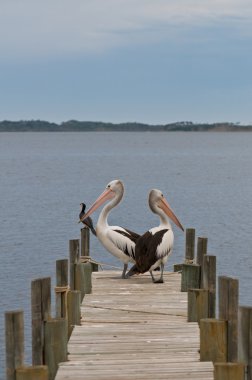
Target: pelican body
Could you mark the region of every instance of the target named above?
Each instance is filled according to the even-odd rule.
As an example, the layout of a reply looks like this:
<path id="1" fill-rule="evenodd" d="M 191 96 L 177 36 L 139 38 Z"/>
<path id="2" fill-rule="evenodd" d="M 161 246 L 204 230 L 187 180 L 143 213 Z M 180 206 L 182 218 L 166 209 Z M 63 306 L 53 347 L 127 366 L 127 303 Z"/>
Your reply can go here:
<path id="1" fill-rule="evenodd" d="M 110 211 L 120 203 L 124 193 L 124 186 L 122 180 L 112 180 L 106 187 L 104 191 L 97 199 L 86 213 L 80 218 L 80 222 L 89 216 L 104 203 L 109 200 L 109 201 L 103 208 L 99 216 L 96 227 L 96 235 L 99 240 L 105 249 L 124 263 L 124 268 L 122 274 L 122 278 L 126 278 L 126 273 L 129 262 L 135 263 L 135 244 L 140 235 L 125 228 L 117 226 L 110 226 L 107 221 Z"/>
<path id="2" fill-rule="evenodd" d="M 92 233 L 96 236 L 96 232 L 93 225 L 93 221 L 92 221 L 91 217 L 88 217 L 84 219 L 83 218 L 82 223 L 85 225 L 90 229 Z M 86 205 L 83 203 L 80 204 L 81 208 L 81 211 L 79 215 L 79 219 L 81 219 L 85 214 Z"/>
<path id="3" fill-rule="evenodd" d="M 158 215 L 160 219 L 160 225 L 152 228 L 142 235 L 137 241 L 135 251 L 135 259 L 136 263 L 127 274 L 128 277 L 134 274 L 144 273 L 149 270 L 154 283 L 163 283 L 163 274 L 164 266 L 173 250 L 174 236 L 171 224 L 170 219 L 180 228 L 184 231 L 183 227 L 174 213 L 161 191 L 157 189 L 152 189 L 149 194 L 149 206 L 152 212 Z M 161 274 L 158 280 L 155 279 L 152 272 L 159 267 L 161 270 Z"/>

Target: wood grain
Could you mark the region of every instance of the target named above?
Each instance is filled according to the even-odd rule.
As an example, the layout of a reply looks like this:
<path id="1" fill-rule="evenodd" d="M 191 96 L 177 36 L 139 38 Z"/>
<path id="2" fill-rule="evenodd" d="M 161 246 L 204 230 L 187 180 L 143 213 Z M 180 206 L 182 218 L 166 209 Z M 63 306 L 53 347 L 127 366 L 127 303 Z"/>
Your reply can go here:
<path id="1" fill-rule="evenodd" d="M 164 273 L 165 284 L 153 284 L 149 274 L 133 277 L 127 280 L 120 279 L 120 272 L 110 271 L 92 273 L 92 294 L 86 294 L 81 307 L 82 317 L 81 327 L 76 325 L 68 344 L 68 361 L 60 364 L 55 380 L 103 379 L 123 379 L 140 379 L 195 380 L 200 379 L 213 380 L 213 362 L 199 362 L 199 328 L 197 323 L 187 323 L 187 293 L 180 293 L 181 274 L 175 273 Z"/>

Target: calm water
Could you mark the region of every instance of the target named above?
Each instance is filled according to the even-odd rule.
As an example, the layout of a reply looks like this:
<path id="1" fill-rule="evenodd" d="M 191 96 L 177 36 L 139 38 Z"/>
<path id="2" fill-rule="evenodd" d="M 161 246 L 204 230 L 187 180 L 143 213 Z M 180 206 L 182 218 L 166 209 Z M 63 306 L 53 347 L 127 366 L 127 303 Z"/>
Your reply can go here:
<path id="1" fill-rule="evenodd" d="M 32 279 L 45 276 L 52 276 L 52 286 L 55 286 L 55 260 L 68 257 L 68 240 L 78 238 L 80 226 L 76 223 L 79 211 L 79 203 L 83 201 L 89 206 L 101 192 L 109 181 L 116 178 L 122 179 L 125 183 L 126 191 L 123 203 L 112 212 L 109 222 L 130 228 L 140 233 L 157 224 L 159 220 L 149 210 L 147 204 L 147 195 L 149 190 L 154 187 L 162 190 L 184 226 L 196 228 L 197 236 L 207 236 L 209 240 L 209 253 L 217 255 L 218 274 L 240 277 L 240 303 L 252 305 L 251 295 L 252 279 L 252 217 L 252 133 L 113 133 L 0 133 L 0 214 L 1 218 L 0 239 L 0 277 L 1 295 L 0 299 L 1 365 L 0 377 L 3 377 L 4 360 L 4 312 L 8 310 L 23 309 L 25 314 L 26 360 L 30 364 L 30 345 L 31 341 L 30 322 L 30 284 Z M 171 270 L 173 262 L 181 262 L 184 254 L 184 235 L 174 226 L 175 245 L 173 254 L 166 269 Z M 101 261 L 116 265 L 121 265 L 110 254 L 106 252 L 92 236 L 91 241 L 91 255 Z M 96 223 L 98 211 L 93 218 Z"/>

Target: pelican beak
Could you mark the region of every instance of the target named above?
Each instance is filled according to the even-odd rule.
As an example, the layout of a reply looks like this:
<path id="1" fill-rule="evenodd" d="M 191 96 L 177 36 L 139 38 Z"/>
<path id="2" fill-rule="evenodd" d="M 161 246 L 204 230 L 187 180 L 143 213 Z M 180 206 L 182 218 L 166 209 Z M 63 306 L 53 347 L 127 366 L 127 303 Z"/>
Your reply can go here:
<path id="1" fill-rule="evenodd" d="M 99 196 L 90 208 L 79 221 L 79 223 L 81 222 L 89 216 L 98 208 L 106 201 L 113 198 L 115 194 L 110 188 L 108 188 Z"/>
<path id="2" fill-rule="evenodd" d="M 184 229 L 182 225 L 171 208 L 169 204 L 165 198 L 161 198 L 163 199 L 160 201 L 158 206 L 162 209 L 169 218 L 183 231 L 184 231 Z"/>

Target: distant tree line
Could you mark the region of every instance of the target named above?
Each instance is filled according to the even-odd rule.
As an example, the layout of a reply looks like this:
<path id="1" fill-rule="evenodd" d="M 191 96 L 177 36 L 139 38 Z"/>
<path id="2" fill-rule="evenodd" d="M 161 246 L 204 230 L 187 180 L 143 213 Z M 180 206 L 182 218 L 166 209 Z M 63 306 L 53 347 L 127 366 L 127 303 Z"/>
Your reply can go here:
<path id="1" fill-rule="evenodd" d="M 252 125 L 243 125 L 227 122 L 207 124 L 208 123 L 195 123 L 184 121 L 161 125 L 154 125 L 132 122 L 115 124 L 113 123 L 100 122 L 82 121 L 72 120 L 58 124 L 39 120 L 32 120 L 10 121 L 5 120 L 0 122 L 0 132 L 71 132 L 120 131 L 120 132 L 127 131 L 137 132 L 174 131 L 252 131 Z"/>

